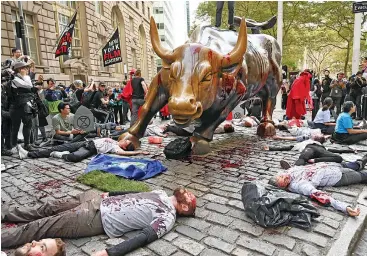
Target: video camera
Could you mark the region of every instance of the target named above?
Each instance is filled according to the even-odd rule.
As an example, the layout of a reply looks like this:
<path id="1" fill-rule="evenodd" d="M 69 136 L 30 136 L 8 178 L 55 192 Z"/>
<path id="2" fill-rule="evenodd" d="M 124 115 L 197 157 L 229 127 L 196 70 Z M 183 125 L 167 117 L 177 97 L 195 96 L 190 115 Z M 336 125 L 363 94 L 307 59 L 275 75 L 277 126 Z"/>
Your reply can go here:
<path id="1" fill-rule="evenodd" d="M 13 71 L 11 67 L 12 62 L 13 61 L 9 59 L 4 62 L 1 63 L 1 82 L 2 84 L 11 80 L 14 78 L 13 73 Z"/>

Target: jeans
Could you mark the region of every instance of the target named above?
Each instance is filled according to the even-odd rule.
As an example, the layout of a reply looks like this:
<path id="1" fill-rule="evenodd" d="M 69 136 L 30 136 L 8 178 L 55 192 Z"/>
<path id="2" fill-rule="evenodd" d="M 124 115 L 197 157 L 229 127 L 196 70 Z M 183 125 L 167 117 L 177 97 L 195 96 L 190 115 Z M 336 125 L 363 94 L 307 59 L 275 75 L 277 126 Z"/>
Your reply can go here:
<path id="1" fill-rule="evenodd" d="M 361 171 L 355 170 L 348 168 L 343 168 L 342 171 L 342 176 L 340 180 L 333 186 L 337 187 L 340 186 L 345 186 L 354 184 L 367 183 L 367 171 Z"/>
<path id="2" fill-rule="evenodd" d="M 357 143 L 364 140 L 367 140 L 367 133 L 361 134 L 351 134 L 333 133 L 332 135 L 332 139 L 341 144 L 344 144 L 349 145 Z"/>
<path id="3" fill-rule="evenodd" d="M 37 151 L 28 152 L 28 157 L 33 158 L 48 158 L 52 152 L 59 152 L 68 151 L 71 153 L 69 154 L 63 155 L 62 157 L 65 161 L 72 162 L 79 162 L 85 159 L 94 155 L 98 153 L 94 145 L 93 141 L 84 141 L 82 142 L 66 143 L 61 145 L 55 146 L 48 149 Z"/>
<path id="4" fill-rule="evenodd" d="M 341 163 L 343 160 L 341 156 L 337 154 L 331 152 L 327 150 L 322 146 L 313 144 L 311 144 L 306 146 L 306 147 L 301 153 L 298 160 L 294 164 L 298 166 L 307 164 L 308 160 L 313 159 L 315 160 L 315 163 L 320 162 L 332 162 Z"/>
<path id="5" fill-rule="evenodd" d="M 222 12 L 224 4 L 224 1 L 217 1 L 216 4 L 217 4 L 216 11 L 216 22 L 215 26 L 218 27 L 220 27 L 221 26 Z M 228 25 L 233 25 L 234 23 L 234 1 L 229 1 L 227 2 L 228 6 Z"/>
<path id="6" fill-rule="evenodd" d="M 115 123 L 118 123 L 118 119 L 119 120 L 119 124 L 123 125 L 124 123 L 123 113 L 122 109 L 122 105 L 118 105 L 120 106 L 114 106 L 113 111 L 114 109 L 114 113 Z"/>
<path id="7" fill-rule="evenodd" d="M 34 240 L 38 240 L 46 238 L 73 238 L 88 237 L 103 234 L 105 233 L 102 224 L 100 209 L 101 196 L 90 191 L 78 196 L 78 199 L 64 199 L 53 201 L 48 201 L 42 205 L 38 205 L 31 207 L 2 206 L 2 213 L 1 220 L 8 222 L 25 222 L 27 224 L 13 228 L 2 229 L 1 238 L 1 248 L 9 248 L 25 244 Z"/>
<path id="8" fill-rule="evenodd" d="M 12 147 L 11 137 L 12 125 L 12 121 L 10 118 L 6 117 L 2 117 L 1 128 L 1 149 L 11 149 Z"/>
<path id="9" fill-rule="evenodd" d="M 123 100 L 123 106 L 122 104 L 123 114 L 123 122 L 127 122 L 129 120 L 128 117 L 128 112 L 130 108 L 130 107 L 129 103 Z"/>
<path id="10" fill-rule="evenodd" d="M 132 99 L 132 103 L 131 118 L 130 127 L 132 127 L 134 125 L 138 118 L 138 113 L 139 109 L 145 102 L 145 100 L 143 99 Z"/>
<path id="11" fill-rule="evenodd" d="M 21 106 L 17 107 L 11 107 L 9 111 L 10 113 L 12 125 L 12 129 L 11 140 L 12 146 L 16 146 L 17 144 L 17 138 L 21 123 L 22 121 L 23 123 L 23 129 L 24 145 L 26 146 L 30 144 L 30 138 L 31 134 L 32 124 L 33 115 L 24 111 L 24 106 Z"/>

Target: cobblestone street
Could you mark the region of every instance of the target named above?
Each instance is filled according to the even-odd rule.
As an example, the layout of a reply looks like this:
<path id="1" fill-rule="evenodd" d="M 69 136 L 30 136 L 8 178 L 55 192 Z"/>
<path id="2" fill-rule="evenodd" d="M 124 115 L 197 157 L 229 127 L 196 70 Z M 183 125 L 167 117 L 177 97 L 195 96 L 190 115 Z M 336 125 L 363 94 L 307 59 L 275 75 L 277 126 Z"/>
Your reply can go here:
<path id="1" fill-rule="evenodd" d="M 348 217 L 330 207 L 319 207 L 320 216 L 315 222 L 310 232 L 296 228 L 286 227 L 275 229 L 265 229 L 255 224 L 244 213 L 240 192 L 243 182 L 255 180 L 266 181 L 280 170 L 279 160 L 285 159 L 293 162 L 297 158 L 298 152 L 267 152 L 260 149 L 267 143 L 275 144 L 274 141 L 257 139 L 254 129 L 236 127 L 236 132 L 232 134 L 216 135 L 211 145 L 213 152 L 206 157 L 193 157 L 189 160 L 183 161 L 169 160 L 165 159 L 162 146 L 148 144 L 146 137 L 142 141 L 142 148 L 152 153 L 147 157 L 160 160 L 169 169 L 164 173 L 145 182 L 153 189 L 163 189 L 171 194 L 173 189 L 180 185 L 190 188 L 198 198 L 195 218 L 178 218 L 175 226 L 171 232 L 146 247 L 129 254 L 142 256 L 147 255 L 173 256 L 196 255 L 205 256 L 236 255 L 241 256 L 252 255 L 285 256 L 308 255 L 326 255 L 332 244 L 338 237 Z M 82 174 L 89 160 L 74 164 L 70 164 L 58 159 L 50 158 L 20 160 L 16 157 L 2 157 L 2 163 L 8 165 L 15 164 L 20 165 L 2 172 L 2 202 L 18 205 L 33 204 L 40 201 L 72 197 L 91 188 L 75 181 L 76 177 Z M 95 237 L 67 240 L 67 255 L 90 255 L 94 252 L 118 243 L 127 238 L 110 239 L 105 235 Z M 364 185 L 355 185 L 347 187 L 326 189 L 333 197 L 355 205 Z M 164 139 L 164 145 L 176 137 L 172 136 Z M 12 224 L 3 224 L 1 228 L 8 228 Z M 358 253 L 354 255 L 367 255 Z"/>

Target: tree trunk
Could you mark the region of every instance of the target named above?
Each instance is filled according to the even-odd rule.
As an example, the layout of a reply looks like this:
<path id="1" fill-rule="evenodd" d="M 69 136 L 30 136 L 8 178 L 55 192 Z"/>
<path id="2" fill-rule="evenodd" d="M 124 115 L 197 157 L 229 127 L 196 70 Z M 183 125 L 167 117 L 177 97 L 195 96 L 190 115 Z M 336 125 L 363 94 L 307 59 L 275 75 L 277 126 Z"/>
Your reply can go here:
<path id="1" fill-rule="evenodd" d="M 347 75 L 347 71 L 349 59 L 350 51 L 350 43 L 348 40 L 347 48 L 347 52 L 345 60 L 344 69 L 344 74 Z"/>

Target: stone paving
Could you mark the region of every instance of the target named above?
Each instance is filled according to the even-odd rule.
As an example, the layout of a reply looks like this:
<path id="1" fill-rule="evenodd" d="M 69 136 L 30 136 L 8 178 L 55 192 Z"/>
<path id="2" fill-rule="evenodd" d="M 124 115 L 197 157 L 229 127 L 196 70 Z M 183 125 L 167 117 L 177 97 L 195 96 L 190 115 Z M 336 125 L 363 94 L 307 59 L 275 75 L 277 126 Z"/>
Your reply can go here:
<path id="1" fill-rule="evenodd" d="M 167 235 L 144 248 L 139 249 L 129 254 L 131 256 L 144 256 L 148 255 L 171 256 L 198 255 L 203 256 L 232 255 L 243 256 L 252 255 L 285 256 L 308 255 L 325 255 L 345 224 L 347 217 L 329 207 L 318 207 L 321 216 L 317 218 L 310 232 L 291 227 L 285 227 L 274 229 L 265 229 L 256 225 L 244 213 L 240 192 L 243 182 L 255 180 L 266 181 L 280 170 L 279 160 L 284 159 L 293 162 L 297 158 L 298 152 L 266 152 L 261 149 L 263 145 L 276 143 L 270 140 L 261 140 L 256 137 L 254 129 L 236 127 L 236 132 L 232 134 L 216 135 L 211 145 L 213 152 L 205 157 L 196 156 L 184 161 L 170 160 L 165 159 L 162 145 L 149 145 L 146 138 L 142 140 L 142 148 L 151 152 L 148 157 L 159 160 L 168 168 L 166 172 L 145 182 L 153 189 L 163 189 L 169 193 L 178 186 L 186 186 L 196 194 L 198 207 L 195 218 L 178 217 L 175 227 Z M 49 158 L 20 160 L 16 157 L 1 157 L 3 165 L 18 164 L 20 165 L 1 173 L 1 194 L 2 202 L 18 205 L 34 204 L 48 200 L 72 197 L 91 188 L 75 181 L 76 177 L 82 174 L 89 160 L 74 164 L 66 163 L 60 159 Z M 121 238 L 110 239 L 105 235 L 86 238 L 67 240 L 67 255 L 90 255 L 94 252 L 116 244 L 133 235 L 134 231 Z M 356 185 L 347 187 L 326 189 L 337 199 L 354 204 L 364 185 Z M 164 138 L 164 146 L 175 137 Z M 8 228 L 11 224 L 2 224 L 2 228 Z"/>
<path id="2" fill-rule="evenodd" d="M 366 227 L 363 234 L 362 234 L 361 238 L 356 247 L 353 253 L 352 252 L 352 256 L 363 256 L 367 255 L 367 227 Z"/>

